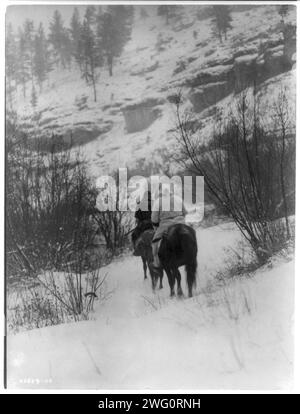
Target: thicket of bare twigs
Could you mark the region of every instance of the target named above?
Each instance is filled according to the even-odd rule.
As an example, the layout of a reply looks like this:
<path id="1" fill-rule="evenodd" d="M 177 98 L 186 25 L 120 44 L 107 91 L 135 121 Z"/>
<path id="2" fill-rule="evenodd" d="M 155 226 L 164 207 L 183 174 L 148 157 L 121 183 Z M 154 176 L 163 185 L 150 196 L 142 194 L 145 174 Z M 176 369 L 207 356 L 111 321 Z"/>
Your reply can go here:
<path id="1" fill-rule="evenodd" d="M 89 220 L 89 211 L 94 195 L 94 190 L 79 155 L 72 156 L 70 149 L 58 153 L 54 142 L 50 152 L 44 153 L 38 150 L 33 152 L 26 146 L 27 137 L 18 131 L 15 125 L 8 123 L 6 138 L 7 151 L 6 174 L 6 237 L 7 271 L 8 276 L 22 274 L 35 275 L 40 269 L 59 269 L 69 261 L 74 252 L 79 255 L 89 243 L 92 236 Z M 83 265 L 83 260 L 77 260 Z"/>
<path id="2" fill-rule="evenodd" d="M 197 123 L 193 122 L 188 114 L 181 109 L 181 96 L 177 97 L 176 103 L 177 125 L 177 135 L 179 146 L 179 158 L 186 168 L 195 174 L 204 176 L 207 189 L 217 205 L 226 210 L 255 251 L 258 261 L 262 263 L 283 247 L 292 236 L 292 229 L 288 217 L 294 213 L 295 181 L 295 136 L 292 123 L 289 117 L 289 107 L 285 94 L 281 92 L 272 109 L 272 128 L 264 126 L 264 120 L 261 114 L 257 95 L 247 91 L 242 94 L 236 106 L 228 116 L 216 122 L 216 126 L 212 136 L 208 138 L 204 145 L 200 138 Z"/>
<path id="3" fill-rule="evenodd" d="M 25 285 L 15 290 L 8 296 L 7 313 L 7 323 L 9 331 L 16 333 L 21 330 L 27 329 L 31 329 L 73 321 L 77 321 L 89 319 L 91 314 L 94 310 L 94 304 L 95 300 L 104 300 L 108 293 L 105 288 L 105 282 L 107 274 L 103 274 L 102 269 L 97 269 L 84 273 L 80 273 L 68 271 L 57 273 L 49 271 L 37 277 L 36 283 L 29 285 Z"/>
<path id="4" fill-rule="evenodd" d="M 58 141 L 54 135 L 48 144 L 49 151 L 44 152 L 44 140 L 36 139 L 34 152 L 28 144 L 28 137 L 18 130 L 17 124 L 8 117 L 6 136 L 6 236 L 7 276 L 26 275 L 35 275 L 41 270 L 62 270 L 70 267 L 77 272 L 89 269 L 91 265 L 89 258 L 89 248 L 93 243 L 96 232 L 105 243 L 109 253 L 106 257 L 115 254 L 126 245 L 130 223 L 124 212 L 115 211 L 111 212 L 100 212 L 95 208 L 97 192 L 95 185 L 87 173 L 84 161 L 78 152 L 71 151 L 71 147 L 60 150 Z"/>
<path id="5" fill-rule="evenodd" d="M 8 285 L 20 287 L 21 282 L 26 293 L 25 299 L 19 298 L 9 310 L 9 317 L 16 329 L 21 324 L 31 327 L 59 323 L 69 319 L 78 320 L 86 317 L 92 309 L 97 290 L 103 278 L 97 270 L 110 261 L 111 257 L 119 252 L 129 241 L 128 235 L 131 224 L 124 212 L 114 211 L 99 212 L 95 207 L 98 190 L 87 172 L 84 161 L 79 153 L 65 146 L 61 147 L 58 137 L 54 136 L 49 140 L 46 152 L 44 139 L 36 138 L 33 148 L 27 135 L 20 131 L 13 117 L 8 114 L 6 129 L 6 274 Z M 46 277 L 58 270 L 63 276 L 63 284 L 58 286 L 55 278 Z M 28 284 L 34 276 L 38 287 L 28 290 Z M 102 248 L 95 246 L 96 233 L 103 242 Z"/>

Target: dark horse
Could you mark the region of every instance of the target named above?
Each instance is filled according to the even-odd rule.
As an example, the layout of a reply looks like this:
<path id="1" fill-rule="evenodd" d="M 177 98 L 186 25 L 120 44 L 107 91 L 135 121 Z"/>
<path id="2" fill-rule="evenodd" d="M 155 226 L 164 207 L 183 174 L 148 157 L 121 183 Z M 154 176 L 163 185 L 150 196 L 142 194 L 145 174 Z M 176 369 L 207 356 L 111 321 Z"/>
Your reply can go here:
<path id="1" fill-rule="evenodd" d="M 170 287 L 170 293 L 172 297 L 175 294 L 174 289 L 176 279 L 177 281 L 177 292 L 178 296 L 182 296 L 181 279 L 181 275 L 178 267 L 185 265 L 189 297 L 192 297 L 192 289 L 196 282 L 197 256 L 197 242 L 195 230 L 190 226 L 183 224 L 175 224 L 170 226 L 163 235 L 159 248 L 158 254 L 161 264 L 167 275 Z M 158 274 L 156 273 L 155 277 L 157 284 Z"/>
<path id="2" fill-rule="evenodd" d="M 150 253 L 146 251 L 145 252 L 143 246 L 138 253 L 137 248 L 140 241 L 140 236 L 147 230 L 153 230 L 153 226 L 151 220 L 151 193 L 152 192 L 148 191 L 144 193 L 142 201 L 139 201 L 137 205 L 137 209 L 135 213 L 135 217 L 137 224 L 135 228 L 132 233 L 132 241 L 134 248 L 134 255 L 141 256 L 143 263 L 144 279 L 147 279 L 147 266 L 150 272 L 149 264 L 151 261 Z M 142 203 L 146 203 L 147 208 L 145 211 L 142 207 Z M 153 257 L 152 260 L 153 263 Z"/>
<path id="3" fill-rule="evenodd" d="M 137 250 L 135 247 L 134 251 L 134 255 L 136 256 L 140 256 L 142 260 L 143 263 L 144 279 L 147 279 L 147 270 L 149 267 L 148 263 L 149 261 L 148 257 L 147 256 L 147 252 L 144 252 L 143 249 L 138 248 Z"/>
<path id="4" fill-rule="evenodd" d="M 138 238 L 134 240 L 134 256 L 141 256 L 143 262 L 144 272 L 144 279 L 148 278 L 146 272 L 148 267 L 150 274 L 152 282 L 152 287 L 154 291 L 157 283 L 158 277 L 160 280 L 160 284 L 159 288 L 161 289 L 163 287 L 162 282 L 163 274 L 163 270 L 154 270 L 153 263 L 152 245 L 151 245 L 154 233 L 154 229 L 149 229 L 142 232 L 142 233 Z"/>
<path id="5" fill-rule="evenodd" d="M 134 255 L 137 256 L 141 256 L 143 264 L 144 275 L 144 279 L 147 279 L 147 267 L 149 268 L 148 262 L 149 262 L 151 258 L 150 257 L 147 251 L 144 251 L 144 248 L 138 248 L 140 241 L 140 235 L 147 230 L 153 230 L 153 228 L 152 224 L 150 220 L 145 220 L 141 221 L 138 221 L 138 224 L 132 233 L 132 241 L 134 248 Z"/>

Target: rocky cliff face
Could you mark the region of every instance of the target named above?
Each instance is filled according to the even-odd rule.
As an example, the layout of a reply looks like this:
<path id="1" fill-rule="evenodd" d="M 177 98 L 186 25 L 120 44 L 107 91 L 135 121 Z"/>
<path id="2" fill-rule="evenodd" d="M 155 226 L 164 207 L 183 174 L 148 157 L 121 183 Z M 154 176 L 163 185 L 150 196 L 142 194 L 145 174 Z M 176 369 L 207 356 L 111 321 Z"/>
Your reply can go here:
<path id="1" fill-rule="evenodd" d="M 93 171 L 97 173 L 132 164 L 140 159 L 156 157 L 164 147 L 171 151 L 173 143 L 174 113 L 170 97 L 181 91 L 185 106 L 194 113 L 206 136 L 210 134 L 214 108 L 229 105 L 235 94 L 254 84 L 258 89 L 263 87 L 265 96 L 271 96 L 281 82 L 292 86 L 292 70 L 295 65 L 296 42 L 295 27 L 296 11 L 290 9 L 283 28 L 276 6 L 240 6 L 233 8 L 232 27 L 222 44 L 212 33 L 212 23 L 206 8 L 199 13 L 201 6 L 182 6 L 182 17 L 166 26 L 164 19 L 158 17 L 154 8 L 149 9 L 149 18 L 144 21 L 136 19 L 132 39 L 115 68 L 113 78 L 102 72 L 97 85 L 99 100 L 93 103 L 92 90 L 85 85 L 75 67 L 71 72 L 54 73 L 38 100 L 38 105 L 33 111 L 29 102 L 20 95 L 16 104 L 20 121 L 31 135 L 50 136 L 55 132 L 63 138 L 72 135 L 74 145 L 81 145 Z M 290 98 L 294 100 L 294 89 L 290 87 Z"/>
<path id="2" fill-rule="evenodd" d="M 187 88 L 188 92 L 188 97 L 192 104 L 195 112 L 200 112 L 224 98 L 230 94 L 240 92 L 246 88 L 254 85 L 258 86 L 267 80 L 280 74 L 290 71 L 295 63 L 296 43 L 296 31 L 291 27 L 289 27 L 290 32 L 285 37 L 280 33 L 270 39 L 260 39 L 260 42 L 248 42 L 244 47 L 228 56 L 222 56 L 216 59 L 207 60 L 198 71 L 174 81 L 172 86 L 176 88 Z"/>
<path id="3" fill-rule="evenodd" d="M 165 101 L 161 98 L 155 98 L 151 97 L 141 101 L 125 105 L 121 108 L 125 121 L 125 127 L 127 132 L 130 133 L 141 131 L 147 128 L 161 115 L 162 111 L 161 106 Z"/>

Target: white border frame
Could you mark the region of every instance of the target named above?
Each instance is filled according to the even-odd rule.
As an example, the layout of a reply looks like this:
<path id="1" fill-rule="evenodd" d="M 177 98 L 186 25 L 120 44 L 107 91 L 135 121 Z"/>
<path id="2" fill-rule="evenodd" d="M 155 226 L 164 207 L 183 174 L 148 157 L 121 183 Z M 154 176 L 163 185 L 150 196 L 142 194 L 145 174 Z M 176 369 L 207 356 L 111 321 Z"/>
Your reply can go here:
<path id="1" fill-rule="evenodd" d="M 3 270 L 3 279 L 0 291 L 0 307 L 1 311 L 0 324 L 0 330 L 1 334 L 0 343 L 0 372 L 4 373 L 4 341 L 2 335 L 5 335 L 4 306 L 4 225 L 4 189 L 5 165 L 4 161 L 5 153 L 5 106 L 4 102 L 5 98 L 4 78 L 5 74 L 4 55 L 5 57 L 5 11 L 8 6 L 18 6 L 33 5 L 31 6 L 61 5 L 116 4 L 148 5 L 167 4 L 201 5 L 222 4 L 234 5 L 241 4 L 271 5 L 290 4 L 297 7 L 297 52 L 299 51 L 300 25 L 300 8 L 297 1 L 158 1 L 154 0 L 146 1 L 121 1 L 117 0 L 109 1 L 74 1 L 70 0 L 66 1 L 57 1 L 37 0 L 33 1 L 21 0 L 17 1 L 11 0 L 0 0 L 0 25 L 2 32 L 0 36 L 0 51 L 2 59 L 2 63 L 0 67 L 0 89 L 2 134 L 3 139 L 2 144 L 2 152 L 0 160 L 0 187 L 1 191 L 0 202 L 1 213 L 0 226 L 1 235 L 0 248 L 0 275 Z M 295 277 L 295 310 L 294 325 L 295 339 L 294 348 L 295 352 L 294 365 L 294 386 L 292 390 L 218 390 L 196 389 L 144 390 L 139 389 L 125 390 L 104 390 L 62 389 L 40 390 L 4 389 L 3 376 L 0 387 L 0 393 L 11 394 L 66 394 L 103 394 L 107 395 L 112 394 L 166 394 L 279 394 L 283 394 L 300 393 L 300 338 L 299 334 L 300 328 L 300 293 L 299 238 L 300 236 L 298 223 L 300 199 L 299 180 L 300 171 L 299 148 L 299 137 L 300 117 L 297 117 L 296 122 L 296 224 Z M 299 65 L 297 65 L 296 96 L 296 109 L 300 108 L 300 96 Z"/>

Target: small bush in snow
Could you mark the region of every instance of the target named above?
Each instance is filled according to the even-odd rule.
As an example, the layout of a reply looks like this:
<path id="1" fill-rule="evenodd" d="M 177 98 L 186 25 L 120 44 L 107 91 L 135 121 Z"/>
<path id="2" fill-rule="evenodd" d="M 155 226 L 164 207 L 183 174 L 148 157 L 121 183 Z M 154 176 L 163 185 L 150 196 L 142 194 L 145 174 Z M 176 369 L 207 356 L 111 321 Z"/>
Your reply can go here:
<path id="1" fill-rule="evenodd" d="M 99 269 L 85 274 L 70 272 L 58 273 L 48 272 L 37 278 L 38 283 L 33 286 L 24 287 L 16 293 L 15 291 L 9 291 L 8 297 L 7 316 L 7 324 L 9 331 L 15 333 L 21 330 L 32 329 L 64 323 L 72 321 L 77 321 L 89 319 L 93 313 L 95 300 L 99 299 L 103 300 L 106 294 L 104 288 L 106 275 L 103 276 Z"/>

